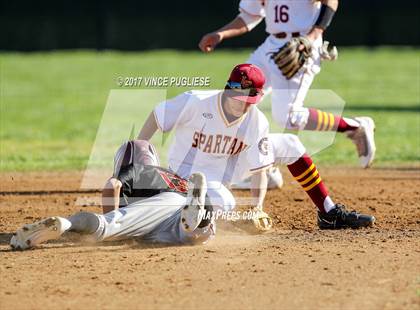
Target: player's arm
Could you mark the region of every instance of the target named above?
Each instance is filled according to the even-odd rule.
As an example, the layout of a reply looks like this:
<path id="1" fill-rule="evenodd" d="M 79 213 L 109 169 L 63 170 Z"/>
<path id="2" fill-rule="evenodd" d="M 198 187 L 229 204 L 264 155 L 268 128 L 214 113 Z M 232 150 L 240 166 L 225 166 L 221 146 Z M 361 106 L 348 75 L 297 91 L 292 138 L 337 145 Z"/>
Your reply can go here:
<path id="1" fill-rule="evenodd" d="M 199 48 L 204 52 L 209 52 L 213 51 L 216 46 L 225 39 L 226 39 L 242 35 L 250 31 L 258 25 L 263 19 L 265 15 L 264 6 L 261 1 L 257 0 L 250 1 L 248 0 L 242 0 L 239 4 L 239 9 L 240 13 L 236 18 L 229 23 L 218 30 L 204 35 L 199 44 Z"/>
<path id="2" fill-rule="evenodd" d="M 104 214 L 119 208 L 120 200 L 120 193 L 122 185 L 121 181 L 115 178 L 110 178 L 107 182 L 102 192 L 102 206 L 103 212 Z"/>
<path id="3" fill-rule="evenodd" d="M 154 113 L 154 111 L 152 111 L 144 124 L 137 138 L 139 140 L 144 140 L 149 141 L 153 136 L 158 129 L 158 127 L 156 119 Z"/>
<path id="4" fill-rule="evenodd" d="M 314 25 L 310 31 L 307 35 L 308 38 L 312 41 L 314 41 L 320 37 L 330 24 L 332 20 L 334 15 L 338 8 L 338 0 L 320 0 L 321 4 L 321 10 L 318 18 Z"/>
<path id="5" fill-rule="evenodd" d="M 246 24 L 242 18 L 238 16 L 233 20 L 229 23 L 221 28 L 213 32 L 204 35 L 199 43 L 199 48 L 204 52 L 209 52 L 213 51 L 215 47 L 225 39 L 226 39 L 242 35 L 249 31 Z"/>
<path id="6" fill-rule="evenodd" d="M 266 195 L 267 189 L 267 176 L 266 171 L 267 170 L 263 169 L 251 175 L 251 196 L 253 197 L 255 205 L 253 206 L 256 207 L 262 210 L 264 200 Z"/>
<path id="7" fill-rule="evenodd" d="M 163 132 L 168 132 L 172 130 L 177 126 L 179 127 L 190 119 L 192 118 L 191 113 L 185 113 L 186 106 L 190 99 L 190 93 L 186 92 L 179 95 L 174 98 L 164 101 L 157 105 L 148 117 L 141 130 L 137 138 L 139 140 L 144 140 L 149 141 L 153 136 L 158 129 Z"/>

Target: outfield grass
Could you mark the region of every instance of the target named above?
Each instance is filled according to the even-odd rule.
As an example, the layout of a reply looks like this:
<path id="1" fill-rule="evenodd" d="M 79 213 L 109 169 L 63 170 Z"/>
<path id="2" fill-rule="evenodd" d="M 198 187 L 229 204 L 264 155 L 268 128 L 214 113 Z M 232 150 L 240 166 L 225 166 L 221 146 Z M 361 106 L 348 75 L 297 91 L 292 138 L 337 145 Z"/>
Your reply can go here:
<path id="1" fill-rule="evenodd" d="M 167 51 L 156 51 L 136 53 L 108 52 L 99 53 L 87 51 L 19 54 L 15 53 L 0 53 L 0 99 L 1 109 L 0 136 L 1 142 L 0 149 L 1 171 L 26 170 L 83 169 L 89 157 L 110 89 L 118 88 L 115 80 L 120 76 L 211 76 L 211 88 L 222 88 L 232 66 L 247 59 L 250 50 L 220 51 L 211 55 L 204 55 L 197 52 Z M 325 63 L 313 86 L 314 89 L 331 89 L 346 101 L 345 116 L 371 115 L 377 123 L 377 165 L 420 164 L 420 53 L 419 49 L 385 48 L 370 50 L 359 48 L 341 49 L 340 58 L 336 63 Z M 336 164 L 357 165 L 357 160 L 352 143 L 338 135 L 334 145 L 316 155 L 318 162 L 325 164 Z M 138 128 L 152 107 L 152 102 L 144 107 L 136 125 Z M 170 88 L 167 95 L 174 96 L 187 88 Z M 317 105 L 316 98 L 311 98 L 307 105 Z M 269 107 L 266 102 L 262 107 L 269 114 Z"/>

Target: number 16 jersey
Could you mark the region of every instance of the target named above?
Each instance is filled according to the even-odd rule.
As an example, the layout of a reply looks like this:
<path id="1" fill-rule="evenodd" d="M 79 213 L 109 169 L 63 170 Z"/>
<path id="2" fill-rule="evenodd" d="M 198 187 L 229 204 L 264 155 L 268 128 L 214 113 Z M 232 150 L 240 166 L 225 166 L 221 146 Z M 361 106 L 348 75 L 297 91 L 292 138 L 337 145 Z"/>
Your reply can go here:
<path id="1" fill-rule="evenodd" d="M 266 27 L 266 31 L 271 34 L 274 34 L 282 32 L 299 32 L 303 35 L 309 32 L 319 15 L 321 5 L 321 1 L 307 0 L 241 0 L 239 6 L 239 10 L 249 14 L 258 16 L 265 17 Z"/>

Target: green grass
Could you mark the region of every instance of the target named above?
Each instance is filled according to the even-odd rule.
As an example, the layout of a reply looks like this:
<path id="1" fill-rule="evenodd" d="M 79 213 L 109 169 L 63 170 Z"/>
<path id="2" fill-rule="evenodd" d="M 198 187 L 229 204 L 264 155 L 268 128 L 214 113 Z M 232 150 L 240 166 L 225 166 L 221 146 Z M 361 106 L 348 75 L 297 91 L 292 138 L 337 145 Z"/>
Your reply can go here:
<path id="1" fill-rule="evenodd" d="M 42 53 L 0 53 L 0 149 L 1 171 L 24 170 L 83 169 L 88 161 L 110 90 L 118 88 L 115 80 L 120 76 L 210 76 L 212 88 L 222 88 L 232 65 L 247 60 L 250 50 L 220 51 L 211 55 L 204 55 L 197 52 L 169 51 L 156 51 L 136 53 L 79 51 Z M 335 63 L 324 63 L 322 71 L 316 78 L 312 89 L 332 89 L 346 102 L 344 114 L 350 116 L 371 115 L 377 123 L 377 165 L 402 164 L 418 164 L 420 160 L 420 53 L 419 49 L 385 48 L 370 50 L 361 48 L 341 49 L 339 60 Z M 340 134 L 334 144 L 316 155 L 317 162 L 327 164 L 358 164 L 352 144 Z M 139 115 L 135 115 L 137 132 L 155 102 L 142 103 Z M 187 88 L 172 88 L 168 90 L 169 98 L 188 89 Z M 318 106 L 317 98 L 309 96 L 306 106 Z M 269 113 L 269 106 L 266 102 L 262 108 Z M 128 138 L 133 124 L 126 129 Z"/>

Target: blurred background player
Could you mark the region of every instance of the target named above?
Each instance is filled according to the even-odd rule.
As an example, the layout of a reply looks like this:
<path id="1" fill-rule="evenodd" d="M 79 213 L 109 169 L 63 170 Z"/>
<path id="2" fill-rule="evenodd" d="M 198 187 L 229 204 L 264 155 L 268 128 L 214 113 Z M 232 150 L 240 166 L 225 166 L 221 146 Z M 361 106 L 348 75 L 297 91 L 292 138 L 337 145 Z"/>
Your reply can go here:
<path id="1" fill-rule="evenodd" d="M 225 39 L 239 36 L 250 31 L 264 19 L 266 24 L 266 32 L 270 33 L 265 41 L 251 56 L 247 62 L 257 65 L 264 71 L 267 80 L 266 87 L 266 93 L 272 88 L 272 117 L 283 128 L 298 130 L 333 131 L 345 133 L 353 142 L 356 146 L 361 166 L 365 168 L 369 167 L 374 159 L 376 148 L 374 140 L 374 131 L 375 125 L 372 119 L 367 117 L 346 118 L 316 109 L 304 107 L 304 100 L 315 76 L 319 72 L 322 59 L 337 58 L 323 43 L 322 35 L 331 22 L 338 5 L 338 0 L 323 0 L 319 1 L 309 0 L 241 0 L 239 6 L 240 14 L 232 21 L 218 30 L 204 35 L 199 44 L 200 49 L 204 52 L 210 52 Z M 273 59 L 273 55 L 289 42 L 293 38 L 301 38 L 310 45 L 311 52 L 310 56 L 299 70 L 291 77 L 284 76 Z M 304 49 L 303 45 L 298 49 Z"/>
<path id="2" fill-rule="evenodd" d="M 23 250 L 34 247 L 46 241 L 59 238 L 66 230 L 90 236 L 95 242 L 136 238 L 148 241 L 175 244 L 191 244 L 204 243 L 215 234 L 215 226 L 211 216 L 206 216 L 213 211 L 206 197 L 206 180 L 204 175 L 200 173 L 192 174 L 188 181 L 180 178 L 167 170 L 154 165 L 159 162 L 153 146 L 146 141 L 130 141 L 122 146 L 117 152 L 116 161 L 119 164 L 114 175 L 107 183 L 103 191 L 103 202 L 104 214 L 98 214 L 87 212 L 80 212 L 67 218 L 55 216 L 31 224 L 25 225 L 14 234 L 10 242 L 11 247 L 16 250 Z M 135 155 L 137 160 L 132 160 Z M 124 157 L 119 159 L 120 154 Z"/>

